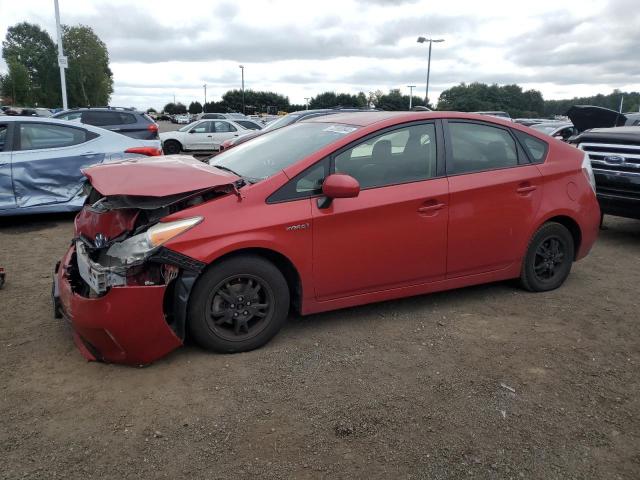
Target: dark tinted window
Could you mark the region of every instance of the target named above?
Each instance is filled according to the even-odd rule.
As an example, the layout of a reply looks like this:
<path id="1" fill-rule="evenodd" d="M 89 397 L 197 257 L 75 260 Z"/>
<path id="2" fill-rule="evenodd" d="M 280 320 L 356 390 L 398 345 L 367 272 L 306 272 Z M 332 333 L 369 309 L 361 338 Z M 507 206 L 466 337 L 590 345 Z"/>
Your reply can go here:
<path id="1" fill-rule="evenodd" d="M 215 124 L 215 132 L 218 133 L 223 133 L 234 132 L 238 130 L 234 127 L 234 126 L 227 122 L 221 121 L 216 121 Z"/>
<path id="2" fill-rule="evenodd" d="M 92 125 L 99 126 L 105 126 L 118 125 L 122 123 L 121 118 L 119 112 L 111 111 L 84 111 L 82 117 L 82 122 Z"/>
<path id="3" fill-rule="evenodd" d="M 458 174 L 516 166 L 518 162 L 516 145 L 512 136 L 504 129 L 481 124 L 457 122 L 449 122 L 449 129 L 451 141 L 451 165 L 447 165 L 447 174 Z"/>
<path id="4" fill-rule="evenodd" d="M 3 151 L 7 141 L 7 134 L 8 126 L 6 125 L 0 125 L 0 151 Z"/>
<path id="5" fill-rule="evenodd" d="M 341 153 L 335 157 L 335 171 L 339 173 L 346 173 L 357 179 L 362 188 L 367 188 L 427 179 L 436 176 L 436 140 L 434 124 L 421 124 L 393 130 L 378 136 L 372 137 Z"/>
<path id="6" fill-rule="evenodd" d="M 20 142 L 21 150 L 29 150 L 66 147 L 82 143 L 98 136 L 83 129 L 50 124 L 27 123 L 20 126 Z"/>
<path id="7" fill-rule="evenodd" d="M 548 146 L 547 143 L 519 130 L 514 130 L 514 132 L 530 158 L 532 162 L 543 162 L 547 151 Z"/>
<path id="8" fill-rule="evenodd" d="M 118 113 L 120 120 L 119 124 L 133 124 L 137 123 L 137 120 L 134 114 L 126 113 Z"/>

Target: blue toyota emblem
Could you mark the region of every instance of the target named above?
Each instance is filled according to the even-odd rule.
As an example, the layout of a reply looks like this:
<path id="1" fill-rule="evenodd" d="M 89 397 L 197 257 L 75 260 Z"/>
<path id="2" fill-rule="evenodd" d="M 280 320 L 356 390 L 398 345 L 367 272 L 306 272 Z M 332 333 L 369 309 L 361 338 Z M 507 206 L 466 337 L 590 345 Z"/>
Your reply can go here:
<path id="1" fill-rule="evenodd" d="M 106 245 L 107 241 L 107 238 L 101 233 L 97 233 L 94 240 L 94 244 L 96 248 L 102 248 Z"/>

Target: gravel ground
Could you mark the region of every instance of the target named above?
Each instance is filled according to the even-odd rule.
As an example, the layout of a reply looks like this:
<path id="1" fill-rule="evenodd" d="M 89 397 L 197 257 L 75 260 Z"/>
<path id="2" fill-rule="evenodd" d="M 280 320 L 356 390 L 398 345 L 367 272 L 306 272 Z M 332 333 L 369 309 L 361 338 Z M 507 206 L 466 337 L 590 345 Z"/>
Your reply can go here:
<path id="1" fill-rule="evenodd" d="M 292 319 L 269 345 L 254 352 L 219 356 L 188 345 L 148 368 L 134 368 L 86 362 L 74 348 L 67 325 L 52 318 L 50 298 L 51 269 L 70 241 L 73 221 L 70 215 L 0 220 L 0 264 L 7 269 L 7 284 L 0 292 L 0 478 L 81 478 L 120 479 L 232 478 L 593 479 L 640 479 L 640 346 L 639 342 L 640 222 L 610 217 L 591 255 L 576 265 L 563 288 L 544 294 L 529 294 L 506 282 Z"/>

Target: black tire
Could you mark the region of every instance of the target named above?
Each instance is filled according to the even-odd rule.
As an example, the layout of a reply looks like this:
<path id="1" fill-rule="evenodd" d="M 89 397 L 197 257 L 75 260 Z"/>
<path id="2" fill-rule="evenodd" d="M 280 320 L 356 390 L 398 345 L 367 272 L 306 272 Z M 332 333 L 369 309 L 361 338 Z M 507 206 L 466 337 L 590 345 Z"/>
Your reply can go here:
<path id="1" fill-rule="evenodd" d="M 177 141 L 173 140 L 168 140 L 164 142 L 163 147 L 164 154 L 169 155 L 175 154 L 179 154 L 180 153 L 182 149 L 182 145 Z"/>
<path id="2" fill-rule="evenodd" d="M 573 237 L 566 227 L 558 223 L 548 222 L 541 226 L 532 237 L 523 261 L 520 279 L 520 283 L 524 289 L 534 292 L 550 291 L 557 288 L 563 284 L 570 272 L 573 263 L 575 247 Z"/>
<path id="3" fill-rule="evenodd" d="M 253 255 L 243 255 L 224 260 L 210 268 L 201 276 L 194 288 L 189 304 L 188 324 L 189 332 L 200 346 L 210 350 L 226 353 L 249 351 L 260 347 L 268 342 L 280 329 L 287 319 L 290 297 L 287 282 L 278 268 L 270 262 L 261 257 Z"/>

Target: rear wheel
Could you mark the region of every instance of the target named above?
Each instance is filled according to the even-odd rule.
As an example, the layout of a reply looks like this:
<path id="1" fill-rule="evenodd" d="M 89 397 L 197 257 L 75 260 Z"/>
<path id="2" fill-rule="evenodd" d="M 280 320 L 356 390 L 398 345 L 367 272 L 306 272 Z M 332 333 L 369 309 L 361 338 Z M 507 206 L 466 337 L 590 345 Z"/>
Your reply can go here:
<path id="1" fill-rule="evenodd" d="M 257 256 L 241 256 L 224 260 L 205 272 L 194 288 L 192 299 L 189 303 L 189 329 L 194 338 L 202 347 L 219 352 L 238 352 L 252 350 L 265 344 L 277 333 L 286 320 L 289 308 L 289 292 L 287 283 L 280 270 L 267 260 Z"/>
<path id="2" fill-rule="evenodd" d="M 166 155 L 177 154 L 181 152 L 182 148 L 180 143 L 174 140 L 168 140 L 164 142 L 163 146 L 163 150 Z"/>
<path id="3" fill-rule="evenodd" d="M 562 285 L 570 272 L 574 257 L 574 240 L 568 229 L 559 223 L 549 222 L 540 227 L 531 240 L 524 260 L 520 280 L 522 285 L 526 290 L 538 292 L 552 290 Z"/>

